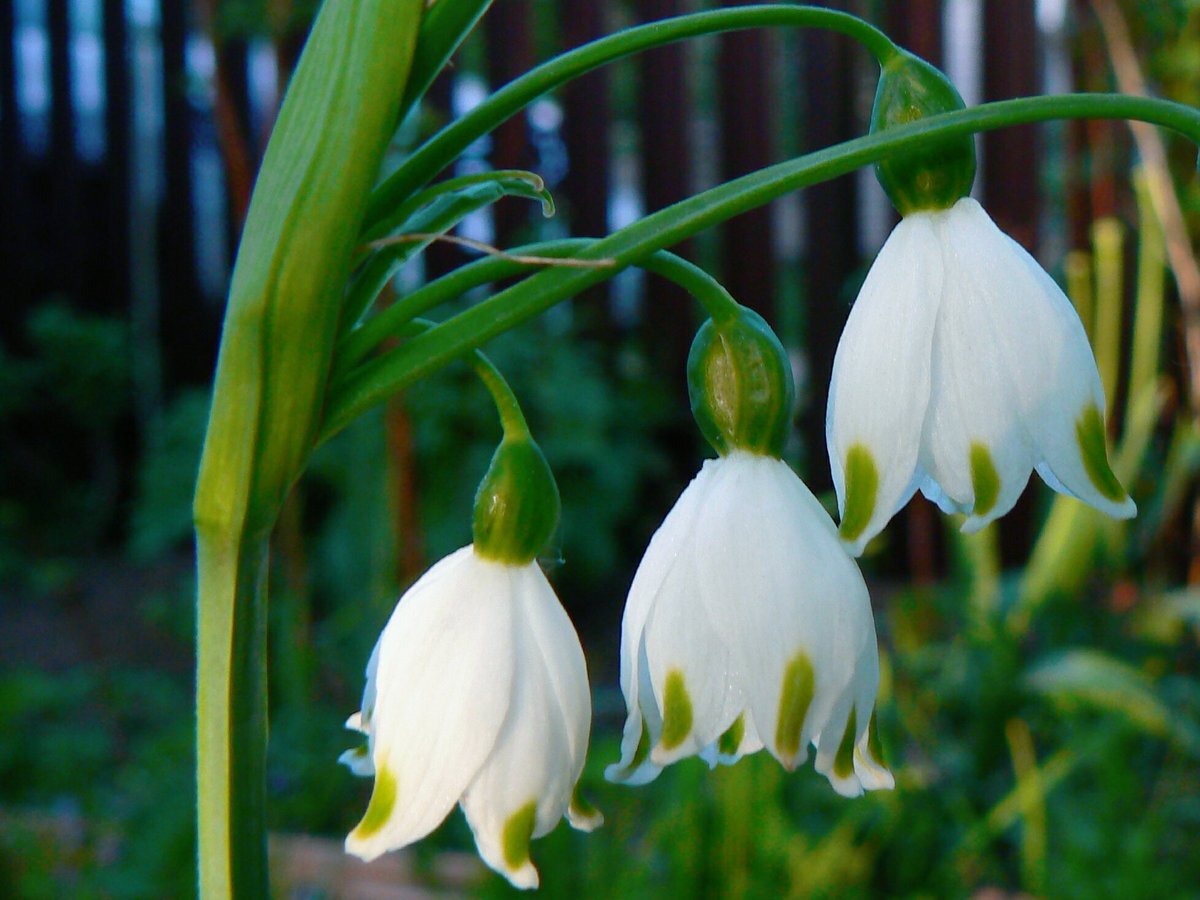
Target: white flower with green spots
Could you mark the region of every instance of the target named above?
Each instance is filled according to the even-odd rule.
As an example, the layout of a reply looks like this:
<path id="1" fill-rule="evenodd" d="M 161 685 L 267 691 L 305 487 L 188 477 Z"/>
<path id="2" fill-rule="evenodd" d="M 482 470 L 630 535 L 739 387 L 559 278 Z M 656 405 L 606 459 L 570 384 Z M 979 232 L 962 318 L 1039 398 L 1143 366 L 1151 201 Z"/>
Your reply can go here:
<path id="1" fill-rule="evenodd" d="M 346 849 L 366 861 L 420 839 L 437 827 L 455 804 L 460 802 L 483 860 L 519 888 L 536 888 L 539 876 L 530 859 L 529 842 L 551 831 L 565 814 L 574 827 L 591 831 L 602 818 L 573 793 L 584 763 L 590 727 L 590 697 L 584 657 L 574 628 L 537 563 L 512 565 L 483 558 L 469 545 L 437 563 L 402 596 L 369 660 L 362 708 L 346 724 L 368 735 L 366 745 L 340 758 L 355 774 L 375 777 L 374 789 L 364 817 L 346 839 Z"/>
<path id="2" fill-rule="evenodd" d="M 947 512 L 965 513 L 964 532 L 974 532 L 1012 508 L 1034 468 L 1053 489 L 1079 498 L 1115 518 L 1131 518 L 1137 510 L 1108 464 L 1104 427 L 1104 395 L 1096 364 L 1077 313 L 1059 287 L 1025 250 L 1000 231 L 976 201 L 967 196 L 948 209 L 916 212 L 903 217 L 878 255 L 855 303 L 836 352 L 827 413 L 827 442 L 841 516 L 840 535 L 857 556 L 918 489 Z"/>
<path id="3" fill-rule="evenodd" d="M 652 539 L 631 586 L 622 624 L 621 683 L 628 708 L 620 762 L 607 768 L 607 778 L 639 785 L 652 779 L 669 763 L 696 754 L 711 765 L 731 763 L 765 746 L 789 771 L 805 761 L 810 743 L 816 747 L 816 767 L 843 796 L 893 786 L 893 777 L 883 766 L 873 716 L 879 677 L 876 637 L 867 590 L 855 562 L 844 552 L 828 514 L 784 461 L 736 449 L 723 458 L 706 462 Z"/>

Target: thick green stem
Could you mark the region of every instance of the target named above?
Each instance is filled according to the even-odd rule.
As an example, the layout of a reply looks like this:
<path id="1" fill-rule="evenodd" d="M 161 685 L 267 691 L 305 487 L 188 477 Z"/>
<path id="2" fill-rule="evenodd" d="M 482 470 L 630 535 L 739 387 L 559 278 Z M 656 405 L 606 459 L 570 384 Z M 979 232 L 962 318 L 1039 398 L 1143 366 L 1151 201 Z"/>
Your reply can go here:
<path id="1" fill-rule="evenodd" d="M 913 143 L 1062 118 L 1105 118 L 1141 120 L 1177 131 L 1200 145 L 1200 111 L 1176 103 L 1121 95 L 1083 94 L 1009 100 L 940 115 L 857 139 L 760 170 L 667 207 L 579 251 L 580 259 L 613 259 L 616 265 L 602 268 L 551 268 L 540 272 L 457 315 L 383 356 L 364 364 L 331 394 L 320 439 L 327 439 L 367 409 L 472 348 L 660 250 L 672 246 L 706 228 L 799 189 L 842 175 L 911 147 Z"/>
<path id="2" fill-rule="evenodd" d="M 267 896 L 265 790 L 267 721 L 266 578 L 269 542 L 266 535 L 237 540 L 222 532 L 200 528 L 197 539 L 199 596 L 209 600 L 198 605 L 197 754 L 207 764 L 197 766 L 200 883 L 205 897 Z"/>
<path id="3" fill-rule="evenodd" d="M 760 27 L 812 27 L 842 32 L 863 44 L 882 64 L 898 50 L 885 34 L 861 19 L 839 11 L 815 7 L 777 4 L 714 10 L 646 24 L 595 41 L 561 55 L 519 77 L 427 141 L 399 169 L 372 193 L 364 225 L 366 239 L 381 237 L 398 224 L 392 210 L 451 163 L 475 140 L 486 134 L 541 95 L 604 64 L 647 49 L 706 34 Z"/>

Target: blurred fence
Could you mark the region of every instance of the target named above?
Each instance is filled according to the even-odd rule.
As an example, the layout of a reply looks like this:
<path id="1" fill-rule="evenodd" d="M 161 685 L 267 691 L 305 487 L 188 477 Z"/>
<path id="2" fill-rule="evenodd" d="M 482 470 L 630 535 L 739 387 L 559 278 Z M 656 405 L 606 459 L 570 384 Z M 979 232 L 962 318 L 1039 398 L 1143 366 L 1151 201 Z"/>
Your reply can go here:
<path id="1" fill-rule="evenodd" d="M 35 303 L 62 294 L 79 308 L 127 317 L 132 327 L 139 410 L 150 418 L 165 390 L 207 381 L 214 361 L 225 285 L 246 200 L 279 92 L 303 42 L 304 9 L 282 0 L 257 5 L 219 0 L 5 0 L 0 6 L 0 282 L 6 287 L 0 322 L 5 346 L 21 348 L 23 321 Z M 531 168 L 546 175 L 563 212 L 549 227 L 511 200 L 475 226 L 496 245 L 555 234 L 599 235 L 710 184 L 864 132 L 876 76 L 867 56 L 841 36 L 822 33 L 745 32 L 663 48 L 585 77 L 501 128 L 462 165 Z M 824 454 L 824 390 L 857 279 L 891 225 L 892 212 L 868 172 L 838 179 L 736 219 L 681 251 L 717 271 L 735 296 L 773 320 L 798 352 L 806 476 L 817 491 L 829 487 Z M 970 103 L 1094 83 L 1107 71 L 1102 55 L 1072 59 L 1065 36 L 1072 10 L 1067 1 L 895 0 L 886 3 L 830 2 L 877 21 L 904 45 L 947 68 Z M 625 2 L 500 0 L 433 92 L 426 121 L 443 120 L 560 48 L 573 47 L 621 26 L 693 10 L 685 0 L 629 0 Z M 1070 164 L 1050 174 L 1035 129 L 1015 129 L 982 137 L 981 193 L 999 224 L 1052 264 L 1070 244 L 1083 244 L 1091 215 L 1114 205 L 1100 164 L 1083 185 Z M 682 366 L 692 336 L 692 309 L 675 288 L 632 276 L 601 293 L 575 320 L 600 342 L 652 335 L 653 364 L 683 392 Z M 1089 140 L 1113 159 L 1124 152 L 1123 133 L 1110 125 L 1061 129 L 1059 161 L 1078 157 Z M 917 536 L 908 549 L 915 567 L 931 566 L 928 510 L 917 503 L 909 514 Z M 463 250 L 435 245 L 424 260 L 427 273 L 453 265 Z M 1039 188 L 1046 177 L 1067 188 L 1070 201 L 1047 205 Z"/>

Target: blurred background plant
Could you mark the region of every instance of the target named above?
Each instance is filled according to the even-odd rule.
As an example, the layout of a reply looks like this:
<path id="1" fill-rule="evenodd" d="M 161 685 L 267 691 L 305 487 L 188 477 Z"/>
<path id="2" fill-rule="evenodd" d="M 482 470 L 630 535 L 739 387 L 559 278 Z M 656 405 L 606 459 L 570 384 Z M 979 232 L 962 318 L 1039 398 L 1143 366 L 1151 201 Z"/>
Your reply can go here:
<path id="1" fill-rule="evenodd" d="M 1136 521 L 1118 524 L 1036 486 L 1001 525 L 968 539 L 918 500 L 866 558 L 882 643 L 881 729 L 898 790 L 846 803 L 821 780 L 756 757 L 711 774 L 692 760 L 637 791 L 603 783 L 623 715 L 615 664 L 620 605 L 642 548 L 703 452 L 688 415 L 681 367 L 697 320 L 685 297 L 634 272 L 488 346 L 521 395 L 565 497 L 558 554 L 543 561 L 581 632 L 595 686 L 597 722 L 585 785 L 608 823 L 588 838 L 561 828 L 534 848 L 550 896 L 688 896 L 961 895 L 996 890 L 1050 896 L 1198 896 L 1200 867 L 1200 555 L 1196 551 L 1196 473 L 1200 463 L 1178 235 L 1163 230 L 1148 160 L 1121 123 L 1092 123 L 986 135 L 980 189 L 996 220 L 1060 272 L 1090 333 L 1107 389 L 1116 468 L 1141 507 Z M 194 890 L 191 500 L 228 267 L 261 146 L 314 3 L 19 0 L 0 9 L 0 258 L 8 301 L 0 311 L 0 891 L 5 896 L 186 896 Z M 357 703 L 365 658 L 398 593 L 431 561 L 469 540 L 470 497 L 498 435 L 486 397 L 464 369 L 449 369 L 329 442 L 288 502 L 275 538 L 271 612 L 272 716 L 269 781 L 277 889 L 286 896 L 338 895 L 410 882 L 492 896 L 510 889 L 461 856 L 471 837 L 457 815 L 428 842 L 373 869 L 339 858 L 340 839 L 364 806 L 366 789 L 332 764 L 348 738 L 340 724 Z M 588 76 L 468 150 L 456 174 L 520 166 L 540 172 L 560 204 L 555 220 L 516 198 L 467 217 L 457 233 L 503 246 L 568 234 L 598 235 L 715 181 L 863 131 L 873 77 L 862 57 L 836 36 L 754 33 L 666 48 Z M 1200 8 L 1193 2 L 832 2 L 880 23 L 901 43 L 947 68 L 970 102 L 1044 91 L 1111 88 L 1114 8 L 1150 91 L 1195 105 L 1200 101 Z M 833 181 L 699 238 L 683 250 L 780 327 L 801 380 L 792 460 L 816 491 L 828 491 L 822 412 L 833 347 L 864 269 L 889 227 L 891 212 L 868 174 Z M 397 135 L 396 153 L 537 60 L 628 23 L 696 8 L 679 0 L 504 2 L 491 10 L 423 109 Z M 1200 220 L 1194 149 L 1170 143 L 1165 156 L 1189 254 Z M 399 275 L 400 293 L 466 260 L 463 249 L 435 244 Z"/>

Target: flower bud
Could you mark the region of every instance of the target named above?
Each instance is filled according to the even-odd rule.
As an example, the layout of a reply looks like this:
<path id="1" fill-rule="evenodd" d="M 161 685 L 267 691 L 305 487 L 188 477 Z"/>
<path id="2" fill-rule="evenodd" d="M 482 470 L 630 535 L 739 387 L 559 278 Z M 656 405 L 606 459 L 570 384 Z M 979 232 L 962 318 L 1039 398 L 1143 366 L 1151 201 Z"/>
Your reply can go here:
<path id="1" fill-rule="evenodd" d="M 706 439 L 723 456 L 736 449 L 777 458 L 781 456 L 789 427 L 795 392 L 790 363 L 786 352 L 775 333 L 760 315 L 741 306 L 737 314 L 719 321 L 710 319 L 702 326 L 692 344 L 687 365 L 689 392 L 693 416 Z"/>
<path id="2" fill-rule="evenodd" d="M 975 177 L 976 165 L 973 137 L 964 135 L 921 142 L 919 148 L 894 155 L 876 164 L 877 178 L 895 207 L 902 215 L 921 210 L 948 208 L 969 193 Z M 965 108 L 965 104 L 955 87 L 940 70 L 908 52 L 900 51 L 883 66 L 872 113 L 871 133 L 914 122 L 926 117 Z"/>
<path id="3" fill-rule="evenodd" d="M 517 437 L 506 436 L 497 449 L 476 494 L 473 519 L 474 550 L 482 557 L 513 565 L 520 565 L 532 562 L 545 546 L 557 527 L 560 511 L 559 492 L 551 470 L 538 445 L 528 435 Z"/>

